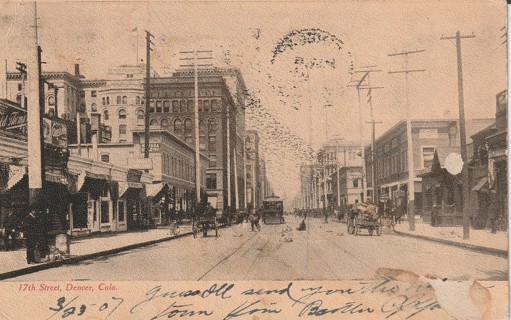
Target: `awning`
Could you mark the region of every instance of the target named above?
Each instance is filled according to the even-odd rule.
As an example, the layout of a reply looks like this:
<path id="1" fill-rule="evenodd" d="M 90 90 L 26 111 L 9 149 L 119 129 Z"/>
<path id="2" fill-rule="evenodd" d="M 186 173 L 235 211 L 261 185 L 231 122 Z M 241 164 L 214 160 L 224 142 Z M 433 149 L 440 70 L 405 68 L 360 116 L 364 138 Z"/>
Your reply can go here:
<path id="1" fill-rule="evenodd" d="M 148 198 L 158 199 L 159 198 L 166 192 L 168 191 L 169 187 L 167 183 L 157 183 L 155 184 L 147 184 L 146 187 L 146 194 Z"/>
<path id="2" fill-rule="evenodd" d="M 84 170 L 78 176 L 77 182 L 77 186 L 76 190 L 78 191 L 82 191 L 87 184 L 86 181 L 91 181 L 90 184 L 94 186 L 101 185 L 109 180 L 109 176 L 102 174 L 97 174 L 89 172 Z"/>
<path id="3" fill-rule="evenodd" d="M 20 166 L 10 165 L 9 168 L 9 178 L 7 183 L 6 190 L 9 190 L 13 188 L 17 183 L 21 181 L 28 171 L 26 166 Z"/>
<path id="4" fill-rule="evenodd" d="M 472 189 L 473 192 L 484 192 L 488 190 L 488 178 L 486 177 L 482 177 L 478 182 Z"/>
<path id="5" fill-rule="evenodd" d="M 124 196 L 125 193 L 130 189 L 136 189 L 138 190 L 143 189 L 143 184 L 138 182 L 118 182 L 118 196 L 119 198 Z"/>

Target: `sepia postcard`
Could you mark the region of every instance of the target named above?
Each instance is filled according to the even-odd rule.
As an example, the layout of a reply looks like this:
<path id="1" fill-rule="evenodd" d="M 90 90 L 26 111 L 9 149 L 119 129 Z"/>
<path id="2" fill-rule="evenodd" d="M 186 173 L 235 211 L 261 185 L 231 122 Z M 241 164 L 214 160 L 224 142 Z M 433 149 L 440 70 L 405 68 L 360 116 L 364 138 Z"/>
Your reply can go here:
<path id="1" fill-rule="evenodd" d="M 0 320 L 44 319 L 391 319 L 509 319 L 508 160 L 508 22 L 507 4 L 502 0 L 416 1 L 301 1 L 42 1 L 0 0 Z"/>

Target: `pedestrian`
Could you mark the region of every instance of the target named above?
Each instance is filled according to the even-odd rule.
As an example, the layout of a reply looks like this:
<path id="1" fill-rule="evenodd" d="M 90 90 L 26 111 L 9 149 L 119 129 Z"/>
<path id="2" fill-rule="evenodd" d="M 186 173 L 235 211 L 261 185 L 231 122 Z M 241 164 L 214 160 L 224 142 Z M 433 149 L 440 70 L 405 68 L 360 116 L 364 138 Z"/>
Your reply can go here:
<path id="1" fill-rule="evenodd" d="M 260 229 L 259 222 L 260 218 L 257 211 L 253 208 L 251 208 L 250 211 L 249 219 L 251 223 L 251 228 L 254 232 L 256 227 L 259 231 Z"/>
<path id="2" fill-rule="evenodd" d="M 26 254 L 27 264 L 37 263 L 36 258 L 36 253 L 38 242 L 38 234 L 40 225 L 39 220 L 40 222 L 39 212 L 37 206 L 33 205 L 29 206 L 29 211 L 25 221 L 25 230 L 24 228 L 25 233 L 27 249 Z"/>

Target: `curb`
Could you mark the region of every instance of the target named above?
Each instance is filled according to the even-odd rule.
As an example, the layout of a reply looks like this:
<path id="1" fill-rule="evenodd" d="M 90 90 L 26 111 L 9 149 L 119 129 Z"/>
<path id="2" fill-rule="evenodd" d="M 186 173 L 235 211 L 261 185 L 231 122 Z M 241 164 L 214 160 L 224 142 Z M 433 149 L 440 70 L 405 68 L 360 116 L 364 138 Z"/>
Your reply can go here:
<path id="1" fill-rule="evenodd" d="M 485 254 L 499 256 L 499 257 L 508 258 L 508 251 L 499 249 L 485 247 L 476 245 L 461 243 L 453 241 L 442 239 L 435 238 L 421 235 L 414 235 L 409 233 L 393 230 L 396 235 L 408 237 L 412 238 L 416 238 L 428 241 L 440 243 L 447 245 L 454 246 L 469 250 L 474 251 Z"/>
<path id="2" fill-rule="evenodd" d="M 114 254 L 155 244 L 191 235 L 194 233 L 190 232 L 186 232 L 178 235 L 166 237 L 154 240 L 143 242 L 133 244 L 115 248 L 83 255 L 71 257 L 63 260 L 48 262 L 32 266 L 3 273 L 0 274 L 0 280 L 8 279 L 53 268 L 59 267 L 65 265 L 74 264 L 86 260 L 94 259 L 100 257 Z"/>

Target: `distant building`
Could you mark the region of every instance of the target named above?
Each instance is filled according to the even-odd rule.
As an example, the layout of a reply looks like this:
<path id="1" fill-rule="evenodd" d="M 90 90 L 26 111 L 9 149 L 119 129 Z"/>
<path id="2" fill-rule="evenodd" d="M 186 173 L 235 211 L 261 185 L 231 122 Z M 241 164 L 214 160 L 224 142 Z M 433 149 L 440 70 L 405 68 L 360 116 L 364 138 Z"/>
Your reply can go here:
<path id="1" fill-rule="evenodd" d="M 440 120 L 432 119 L 430 120 L 412 120 L 412 134 L 414 169 L 415 208 L 418 213 L 424 208 L 422 194 L 423 190 L 422 179 L 419 175 L 423 170 L 431 167 L 435 156 L 435 150 L 441 158 L 442 164 L 447 154 L 455 152 L 460 154 L 459 128 L 457 120 Z M 407 158 L 407 138 L 406 121 L 399 122 L 376 139 L 375 145 L 376 199 L 384 198 L 393 199 L 397 193 L 408 191 L 408 173 L 409 169 Z M 370 147 L 366 147 L 365 153 L 366 175 L 366 181 L 369 195 L 375 190 L 372 184 L 372 170 L 371 151 Z M 491 119 L 466 120 L 467 137 L 491 124 Z"/>

